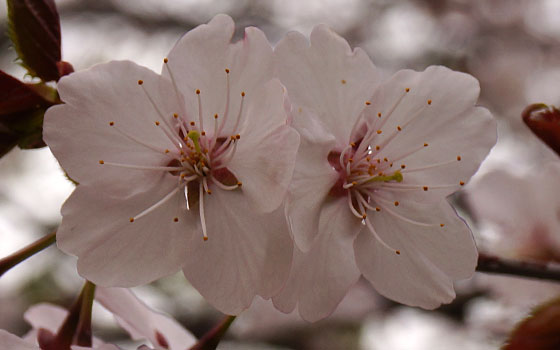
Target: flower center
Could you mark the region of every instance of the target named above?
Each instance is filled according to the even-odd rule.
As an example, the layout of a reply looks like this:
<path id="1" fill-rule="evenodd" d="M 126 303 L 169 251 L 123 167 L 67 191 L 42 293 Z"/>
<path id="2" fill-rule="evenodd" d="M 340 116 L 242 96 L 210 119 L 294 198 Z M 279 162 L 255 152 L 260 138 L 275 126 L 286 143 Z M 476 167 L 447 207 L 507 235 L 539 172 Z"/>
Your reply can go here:
<path id="1" fill-rule="evenodd" d="M 204 195 L 211 195 L 214 187 L 223 190 L 237 190 L 243 185 L 232 172 L 227 168 L 228 164 L 234 157 L 241 135 L 237 132 L 243 112 L 245 92 L 241 92 L 241 100 L 239 110 L 234 121 L 233 131 L 231 135 L 224 135 L 224 128 L 230 116 L 230 94 L 229 69 L 225 69 L 226 81 L 225 112 L 222 119 L 216 113 L 213 118 L 214 124 L 210 136 L 204 129 L 204 117 L 200 89 L 195 90 L 198 103 L 197 120 L 192 119 L 190 113 L 174 113 L 171 117 L 163 115 L 159 107 L 147 91 L 142 80 L 138 81 L 159 119 L 153 122 L 163 134 L 171 143 L 174 148 L 161 150 L 146 141 L 139 139 L 120 128 L 113 121 L 108 124 L 121 135 L 153 151 L 163 154 L 162 158 L 166 160 L 166 166 L 148 166 L 117 163 L 100 160 L 99 164 L 121 167 L 138 170 L 152 170 L 166 172 L 177 177 L 177 187 L 157 202 L 137 215 L 129 218 L 131 223 L 145 216 L 162 205 L 182 190 L 187 204 L 187 210 L 192 210 L 198 205 L 203 238 L 208 240 L 204 207 Z M 175 79 L 168 65 L 167 57 L 164 62 L 170 76 L 177 98 L 180 107 L 185 108 L 181 101 L 181 94 L 177 87 Z M 179 218 L 174 216 L 173 221 L 178 222 Z"/>

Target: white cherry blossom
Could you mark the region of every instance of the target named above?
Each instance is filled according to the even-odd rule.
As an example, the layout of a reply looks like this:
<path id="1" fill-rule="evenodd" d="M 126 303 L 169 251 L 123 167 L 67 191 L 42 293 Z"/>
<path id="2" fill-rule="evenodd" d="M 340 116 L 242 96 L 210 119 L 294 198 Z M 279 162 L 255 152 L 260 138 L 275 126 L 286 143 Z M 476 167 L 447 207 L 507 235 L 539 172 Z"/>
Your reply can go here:
<path id="1" fill-rule="evenodd" d="M 361 49 L 351 50 L 346 41 L 324 26 L 318 26 L 312 31 L 309 43 L 300 33 L 289 33 L 275 49 L 280 79 L 286 87 L 293 106 L 293 124 L 302 137 L 286 210 L 298 249 L 294 253 L 294 266 L 286 287 L 273 299 L 277 308 L 288 313 L 297 307 L 303 319 L 313 321 L 329 316 L 348 289 L 362 274 L 383 296 L 408 305 L 433 308 L 454 299 L 453 281 L 471 276 L 476 265 L 477 252 L 470 230 L 446 200 L 446 196 L 460 189 L 469 179 L 496 141 L 496 124 L 487 109 L 475 106 L 479 92 L 479 84 L 473 77 L 438 66 L 430 67 L 422 72 L 401 70 L 381 84 L 378 71 Z"/>
<path id="2" fill-rule="evenodd" d="M 234 27 L 232 18 L 219 14 L 206 25 L 201 25 L 183 36 L 165 59 L 161 75 L 127 61 L 103 64 L 62 78 L 57 88 L 64 104 L 49 109 L 45 117 L 44 138 L 68 175 L 79 184 L 62 209 L 63 220 L 57 234 L 57 244 L 65 252 L 78 256 L 78 271 L 97 285 L 127 287 L 142 284 L 173 273 L 182 268 L 187 278 L 211 304 L 224 313 L 236 314 L 248 307 L 256 294 L 269 299 L 283 284 L 289 272 L 293 247 L 281 206 L 292 175 L 299 138 L 297 132 L 287 125 L 285 89 L 274 77 L 273 51 L 263 32 L 255 28 L 246 28 L 244 40 L 231 44 Z"/>

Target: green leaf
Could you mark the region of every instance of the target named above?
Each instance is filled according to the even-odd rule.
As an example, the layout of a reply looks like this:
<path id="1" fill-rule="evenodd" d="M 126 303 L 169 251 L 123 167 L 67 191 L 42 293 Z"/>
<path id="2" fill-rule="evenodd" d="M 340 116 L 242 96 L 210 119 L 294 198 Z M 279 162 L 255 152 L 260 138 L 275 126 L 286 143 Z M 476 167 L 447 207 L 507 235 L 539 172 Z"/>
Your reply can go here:
<path id="1" fill-rule="evenodd" d="M 49 81 L 58 80 L 60 76 L 59 70 L 57 66 L 57 62 L 61 61 L 61 41 L 59 16 L 55 5 L 54 0 L 7 0 L 8 10 L 9 30 L 9 34 L 23 66 L 28 70 L 30 75 L 41 78 L 44 81 Z"/>
<path id="2" fill-rule="evenodd" d="M 515 328 L 503 349 L 504 350 L 556 350 L 560 349 L 560 297 L 549 302 L 539 306 L 525 319 Z"/>

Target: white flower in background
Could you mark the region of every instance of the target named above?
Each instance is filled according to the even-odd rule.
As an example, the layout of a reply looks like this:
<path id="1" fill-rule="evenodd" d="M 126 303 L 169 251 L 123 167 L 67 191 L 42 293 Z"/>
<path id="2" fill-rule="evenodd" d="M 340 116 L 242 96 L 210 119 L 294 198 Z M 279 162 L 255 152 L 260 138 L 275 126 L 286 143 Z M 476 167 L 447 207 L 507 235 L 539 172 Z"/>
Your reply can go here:
<path id="1" fill-rule="evenodd" d="M 120 326 L 129 333 L 133 340 L 148 340 L 155 350 L 182 350 L 192 347 L 196 342 L 196 338 L 175 320 L 150 308 L 140 300 L 128 289 L 116 288 L 106 288 L 98 287 L 96 291 L 95 300 L 114 315 Z M 38 339 L 40 331 L 47 331 L 51 334 L 56 334 L 68 315 L 68 310 L 58 306 L 44 303 L 30 307 L 24 315 L 25 320 L 33 327 L 23 338 L 18 337 L 0 329 L 0 349 L 13 350 L 39 350 Z M 93 348 L 77 346 L 72 346 L 73 350 L 91 349 L 100 350 L 119 350 L 117 346 L 110 344 L 105 344 L 94 336 L 93 341 Z"/>
<path id="2" fill-rule="evenodd" d="M 65 104 L 49 109 L 45 117 L 44 130 L 45 140 L 69 176 L 80 184 L 62 208 L 63 220 L 57 234 L 57 244 L 63 251 L 78 256 L 78 269 L 81 275 L 101 286 L 134 286 L 171 274 L 181 268 L 192 285 L 215 307 L 226 314 L 236 314 L 248 307 L 256 294 L 269 298 L 281 288 L 290 270 L 293 246 L 281 206 L 292 175 L 299 138 L 296 131 L 286 125 L 285 88 L 273 77 L 274 69 L 272 49 L 264 34 L 256 28 L 246 28 L 244 40 L 231 44 L 235 24 L 229 16 L 217 15 L 209 24 L 200 26 L 187 33 L 164 60 L 162 76 L 128 61 L 103 64 L 61 79 L 57 89 Z"/>
<path id="3" fill-rule="evenodd" d="M 560 163 L 548 163 L 545 167 L 533 173 L 522 176 L 503 170 L 496 170 L 486 174 L 470 186 L 467 197 L 475 217 L 479 222 L 492 230 L 495 234 L 494 239 L 488 236 L 488 251 L 511 258 L 535 260 L 546 262 L 551 261 L 560 263 Z"/>
<path id="4" fill-rule="evenodd" d="M 472 76 L 440 67 L 430 67 L 423 72 L 402 70 L 380 85 L 376 69 L 361 49 L 352 51 L 345 40 L 322 25 L 313 30 L 309 43 L 300 33 L 289 33 L 275 49 L 280 79 L 286 87 L 293 106 L 293 125 L 301 134 L 301 145 L 286 206 L 292 232 L 299 248 L 294 255 L 294 267 L 286 287 L 272 300 L 281 311 L 288 312 L 297 307 L 303 319 L 314 321 L 329 315 L 362 273 L 382 295 L 399 302 L 432 309 L 454 299 L 453 281 L 471 276 L 477 263 L 477 252 L 470 230 L 445 199 L 467 182 L 496 141 L 496 125 L 488 110 L 475 106 L 479 93 L 479 84 Z"/>

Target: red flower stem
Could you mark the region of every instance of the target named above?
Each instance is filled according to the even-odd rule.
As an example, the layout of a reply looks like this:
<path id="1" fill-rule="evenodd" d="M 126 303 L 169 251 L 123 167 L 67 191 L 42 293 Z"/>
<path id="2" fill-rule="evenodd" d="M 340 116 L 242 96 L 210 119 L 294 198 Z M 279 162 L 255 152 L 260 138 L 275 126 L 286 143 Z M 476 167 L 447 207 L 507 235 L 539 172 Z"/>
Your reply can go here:
<path id="1" fill-rule="evenodd" d="M 506 259 L 481 253 L 479 254 L 478 263 L 476 270 L 480 272 L 509 275 L 529 278 L 555 281 L 560 282 L 560 266 L 551 266 L 545 263 L 531 262 L 511 260 Z"/>
<path id="2" fill-rule="evenodd" d="M 92 331 L 91 327 L 92 313 L 92 308 L 96 285 L 89 281 L 86 281 L 81 294 L 81 301 L 78 325 L 77 326 L 76 333 L 74 337 L 76 345 L 87 347 L 92 347 Z"/>
<path id="3" fill-rule="evenodd" d="M 37 253 L 43 250 L 56 242 L 56 231 L 43 237 L 31 244 L 8 256 L 0 259 L 0 277 L 6 272 L 23 261 Z"/>
<path id="4" fill-rule="evenodd" d="M 188 350 L 215 350 L 221 340 L 223 336 L 226 332 L 237 316 L 230 316 L 228 315 L 217 325 L 207 333 L 199 339 L 199 341 Z"/>

